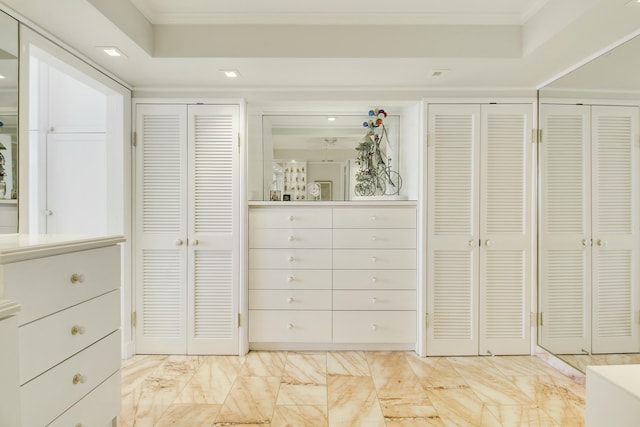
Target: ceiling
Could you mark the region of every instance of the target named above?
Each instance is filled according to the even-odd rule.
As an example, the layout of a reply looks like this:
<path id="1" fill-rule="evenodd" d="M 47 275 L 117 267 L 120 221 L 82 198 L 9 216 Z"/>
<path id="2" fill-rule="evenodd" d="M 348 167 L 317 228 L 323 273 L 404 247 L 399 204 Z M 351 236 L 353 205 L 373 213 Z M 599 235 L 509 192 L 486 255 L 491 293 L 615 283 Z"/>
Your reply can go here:
<path id="1" fill-rule="evenodd" d="M 149 92 L 163 93 L 193 92 L 261 99 L 319 100 L 326 99 L 418 99 L 428 94 L 456 91 L 467 94 L 529 91 L 571 68 L 577 63 L 606 49 L 640 28 L 640 6 L 625 0 L 414 0 L 325 0 L 321 2 L 294 0 L 49 0 L 0 0 L 14 13 L 76 50 L 141 94 Z M 98 46 L 116 46 L 127 56 L 118 58 L 107 57 Z M 232 80 L 225 77 L 221 70 L 237 69 L 241 76 Z"/>

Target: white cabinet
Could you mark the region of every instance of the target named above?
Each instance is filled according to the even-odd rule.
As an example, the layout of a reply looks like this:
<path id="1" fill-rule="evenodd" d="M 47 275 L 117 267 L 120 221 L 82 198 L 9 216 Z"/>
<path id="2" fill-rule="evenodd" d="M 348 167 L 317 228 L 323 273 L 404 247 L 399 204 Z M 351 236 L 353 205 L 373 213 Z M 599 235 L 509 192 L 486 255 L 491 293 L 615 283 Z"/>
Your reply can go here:
<path id="1" fill-rule="evenodd" d="M 1 278 L 5 296 L 21 302 L 23 310 L 16 315 L 19 363 L 13 367 L 18 376 L 21 426 L 66 425 L 81 425 L 86 422 L 104 426 L 117 419 L 120 409 L 120 373 L 121 353 L 120 314 L 121 250 L 116 244 L 123 239 L 107 239 L 103 242 L 66 242 L 52 245 L 46 235 L 38 245 L 34 236 L 0 237 L 0 253 L 3 261 Z M 22 247 L 7 249 L 11 239 L 17 239 Z M 95 399 L 90 396 L 99 396 L 100 409 L 95 412 Z"/>
<path id="2" fill-rule="evenodd" d="M 239 168 L 239 125 L 240 107 L 236 105 L 166 105 L 138 104 L 136 111 L 136 239 L 136 300 L 137 306 L 136 349 L 138 353 L 238 354 L 238 310 L 240 238 L 239 233 L 240 201 Z"/>
<path id="3" fill-rule="evenodd" d="M 393 344 L 412 349 L 416 341 L 416 209 L 413 205 L 393 206 L 348 205 L 323 207 L 309 206 L 275 206 L 263 205 L 251 207 L 249 215 L 249 341 L 254 346 L 262 347 L 265 343 L 279 345 L 271 348 L 293 348 L 300 344 L 314 344 L 313 348 L 354 348 L 365 345 L 383 349 Z"/>
<path id="4" fill-rule="evenodd" d="M 428 105 L 427 190 L 427 355 L 530 354 L 530 302 L 532 251 L 532 151 L 531 130 L 532 104 L 493 105 Z"/>
<path id="5" fill-rule="evenodd" d="M 623 353 L 640 351 L 639 325 L 637 319 L 639 306 L 638 273 L 640 248 L 639 192 L 638 106 L 544 105 L 541 116 L 542 142 L 540 146 L 541 184 L 540 215 L 540 281 L 542 322 L 540 336 L 542 345 L 558 354 L 595 353 Z"/>

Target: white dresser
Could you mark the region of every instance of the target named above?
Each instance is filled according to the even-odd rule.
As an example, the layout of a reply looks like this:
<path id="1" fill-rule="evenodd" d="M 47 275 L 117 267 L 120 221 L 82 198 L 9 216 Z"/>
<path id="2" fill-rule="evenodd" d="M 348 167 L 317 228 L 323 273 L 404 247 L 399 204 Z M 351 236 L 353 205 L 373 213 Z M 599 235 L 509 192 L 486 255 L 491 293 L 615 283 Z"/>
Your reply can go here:
<path id="1" fill-rule="evenodd" d="M 412 349 L 416 341 L 416 210 L 413 204 L 396 204 L 334 203 L 325 205 L 280 203 L 252 205 L 249 216 L 249 340 L 252 349 Z"/>
<path id="2" fill-rule="evenodd" d="M 0 235 L 0 262 L 3 268 L 0 276 L 4 298 L 9 298 L 19 303 L 23 309 L 17 314 L 19 366 L 15 366 L 19 379 L 20 418 L 22 426 L 115 426 L 120 408 L 120 377 L 121 349 L 120 326 L 120 247 L 121 237 L 116 237 L 78 240 L 57 236 Z"/>

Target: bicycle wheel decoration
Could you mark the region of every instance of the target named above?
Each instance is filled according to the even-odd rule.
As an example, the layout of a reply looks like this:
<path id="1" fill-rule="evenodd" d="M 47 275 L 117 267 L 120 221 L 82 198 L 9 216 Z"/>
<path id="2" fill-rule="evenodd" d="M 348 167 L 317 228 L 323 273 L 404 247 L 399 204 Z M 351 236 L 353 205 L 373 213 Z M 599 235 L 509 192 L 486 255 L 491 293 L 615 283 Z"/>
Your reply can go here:
<path id="1" fill-rule="evenodd" d="M 367 128 L 366 134 L 356 148 L 357 152 L 356 161 L 360 168 L 355 175 L 356 182 L 354 191 L 357 196 L 385 196 L 398 195 L 402 186 L 402 179 L 399 173 L 391 169 L 391 158 L 386 156 L 386 148 L 388 144 L 388 134 L 384 123 L 387 113 L 382 109 L 370 110 L 368 114 L 371 118 L 363 123 L 363 127 Z"/>

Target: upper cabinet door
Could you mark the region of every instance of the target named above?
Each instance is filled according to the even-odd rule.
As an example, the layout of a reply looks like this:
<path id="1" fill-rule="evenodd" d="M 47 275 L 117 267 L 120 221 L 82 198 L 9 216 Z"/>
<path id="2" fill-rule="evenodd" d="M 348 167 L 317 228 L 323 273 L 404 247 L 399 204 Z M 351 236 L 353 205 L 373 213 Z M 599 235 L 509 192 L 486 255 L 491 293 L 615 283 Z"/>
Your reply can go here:
<path id="1" fill-rule="evenodd" d="M 593 206 L 592 227 L 593 248 L 592 252 L 593 314 L 592 353 L 620 353 L 640 351 L 640 340 L 638 334 L 638 262 L 640 239 L 639 230 L 638 189 L 638 157 L 639 153 L 638 132 L 638 108 L 622 106 L 593 106 L 592 111 L 592 201 Z"/>
<path id="2" fill-rule="evenodd" d="M 565 105 L 545 105 L 540 117 L 542 140 L 540 147 L 540 178 L 539 283 L 541 296 L 540 307 L 542 322 L 539 332 L 542 346 L 557 354 L 574 354 L 590 347 L 590 270 L 591 258 L 590 214 L 591 210 L 590 199 L 590 137 L 591 123 L 589 106 Z"/>
<path id="3" fill-rule="evenodd" d="M 430 105 L 428 113 L 429 142 L 427 151 L 428 163 L 428 212 L 427 267 L 428 280 L 427 291 L 427 311 L 430 325 L 427 329 L 427 355 L 476 355 L 478 351 L 478 257 L 479 247 L 478 214 L 480 115 L 480 107 L 476 105 Z"/>
<path id="4" fill-rule="evenodd" d="M 531 328 L 529 319 L 531 286 L 531 261 L 532 154 L 531 130 L 532 126 L 532 105 L 483 105 L 481 117 L 480 208 L 480 238 L 481 242 L 480 257 L 480 339 L 479 354 L 530 354 L 531 344 Z"/>

